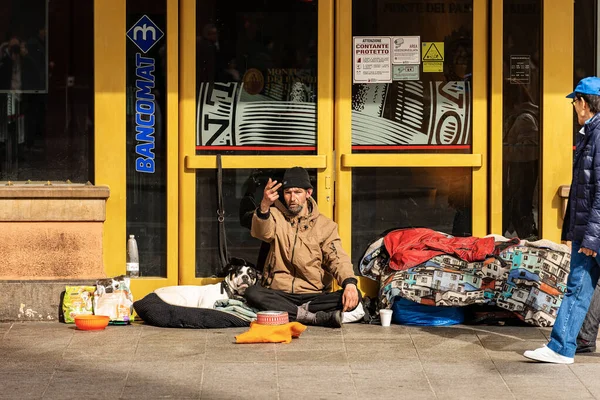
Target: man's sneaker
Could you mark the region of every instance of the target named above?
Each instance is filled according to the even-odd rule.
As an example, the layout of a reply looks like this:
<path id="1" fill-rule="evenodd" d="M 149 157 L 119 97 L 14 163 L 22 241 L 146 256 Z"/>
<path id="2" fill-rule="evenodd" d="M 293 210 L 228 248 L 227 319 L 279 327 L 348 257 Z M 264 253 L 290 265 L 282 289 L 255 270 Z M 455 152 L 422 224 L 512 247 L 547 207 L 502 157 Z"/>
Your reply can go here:
<path id="1" fill-rule="evenodd" d="M 340 328 L 342 324 L 342 310 L 336 310 L 331 312 L 320 311 L 316 312 L 316 316 L 315 325 L 320 326 L 335 328 Z"/>
<path id="2" fill-rule="evenodd" d="M 596 352 L 596 343 L 594 342 L 590 342 L 578 339 L 577 342 L 577 347 L 576 352 L 577 354 L 586 353 L 592 353 Z"/>
<path id="3" fill-rule="evenodd" d="M 550 363 L 563 364 L 574 364 L 574 357 L 569 357 L 563 356 L 555 352 L 546 346 L 542 347 L 532 351 L 525 351 L 523 355 L 527 358 L 537 361 Z"/>

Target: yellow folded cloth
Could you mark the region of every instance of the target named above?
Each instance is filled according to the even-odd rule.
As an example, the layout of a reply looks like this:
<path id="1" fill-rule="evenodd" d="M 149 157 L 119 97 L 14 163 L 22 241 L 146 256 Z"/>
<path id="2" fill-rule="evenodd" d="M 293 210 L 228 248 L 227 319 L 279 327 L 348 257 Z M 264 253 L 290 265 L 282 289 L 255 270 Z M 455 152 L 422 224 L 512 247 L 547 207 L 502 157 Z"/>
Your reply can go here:
<path id="1" fill-rule="evenodd" d="M 262 325 L 255 322 L 252 322 L 248 331 L 236 336 L 236 343 L 289 343 L 292 341 L 292 337 L 299 337 L 300 335 L 307 327 L 299 322 L 292 322 L 281 325 Z"/>

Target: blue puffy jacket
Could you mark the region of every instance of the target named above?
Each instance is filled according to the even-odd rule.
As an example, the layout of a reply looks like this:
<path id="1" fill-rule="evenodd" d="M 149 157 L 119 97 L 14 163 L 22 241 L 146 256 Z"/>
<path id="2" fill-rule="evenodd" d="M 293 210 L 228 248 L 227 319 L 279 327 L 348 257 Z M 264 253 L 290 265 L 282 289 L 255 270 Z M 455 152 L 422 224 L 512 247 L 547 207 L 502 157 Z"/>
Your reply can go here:
<path id="1" fill-rule="evenodd" d="M 584 124 L 584 133 L 578 140 L 574 157 L 572 181 L 565 219 L 563 225 L 562 239 L 581 243 L 581 247 L 586 248 L 600 253 L 600 112 Z"/>

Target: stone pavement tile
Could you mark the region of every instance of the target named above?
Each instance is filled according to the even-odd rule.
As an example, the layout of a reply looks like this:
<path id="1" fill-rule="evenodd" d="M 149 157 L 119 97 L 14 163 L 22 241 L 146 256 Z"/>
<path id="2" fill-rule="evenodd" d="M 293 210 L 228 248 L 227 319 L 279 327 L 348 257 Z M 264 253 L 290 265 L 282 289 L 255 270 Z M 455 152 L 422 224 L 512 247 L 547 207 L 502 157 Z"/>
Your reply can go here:
<path id="1" fill-rule="evenodd" d="M 199 362 L 169 361 L 135 361 L 131 366 L 123 392 L 122 398 L 157 398 L 169 396 L 172 398 L 199 398 L 200 394 L 204 364 Z"/>
<path id="2" fill-rule="evenodd" d="M 600 375 L 600 365 L 596 364 L 579 364 L 578 358 L 576 363 L 569 367 L 571 370 L 583 384 L 593 396 L 600 399 L 600 381 L 598 378 Z"/>
<path id="3" fill-rule="evenodd" d="M 119 397 L 125 385 L 127 375 L 127 371 L 95 371 L 90 369 L 78 371 L 57 371 L 53 376 L 44 395 L 44 398 L 53 399 L 63 399 L 73 397 L 88 397 L 96 399 L 114 399 Z"/>
<path id="4" fill-rule="evenodd" d="M 344 327 L 339 329 L 328 328 L 315 326 L 307 326 L 307 329 L 301 334 L 300 338 L 308 340 L 339 340 L 341 341 L 346 331 L 345 330 L 348 325 L 344 325 Z"/>
<path id="5" fill-rule="evenodd" d="M 253 392 L 258 395 L 259 390 L 268 393 L 274 393 L 278 390 L 277 367 L 276 363 L 247 363 L 243 364 L 235 363 L 213 363 L 205 365 L 203 376 L 201 397 L 208 398 L 208 393 L 219 394 L 219 396 L 231 396 L 236 395 L 240 398 L 244 398 Z"/>
<path id="6" fill-rule="evenodd" d="M 456 400 L 474 399 L 505 400 L 512 400 L 515 398 L 510 389 L 503 384 L 491 384 L 488 382 L 483 382 L 480 384 L 474 382 L 470 385 L 466 385 L 464 382 L 460 385 L 453 385 L 452 382 L 432 382 L 437 398 L 447 400 L 455 399 Z"/>
<path id="7" fill-rule="evenodd" d="M 119 399 L 138 399 L 142 400 L 157 399 L 169 399 L 186 400 L 199 399 L 201 394 L 194 389 L 185 385 L 164 383 L 159 384 L 155 383 L 151 383 L 142 387 L 125 387 Z"/>
<path id="8" fill-rule="evenodd" d="M 358 398 L 355 390 L 350 387 L 343 387 L 345 388 L 333 389 L 333 388 L 328 391 L 311 390 L 295 388 L 297 389 L 281 389 L 279 392 L 279 400 L 323 400 L 340 399 L 345 400 Z"/>
<path id="9" fill-rule="evenodd" d="M 64 359 L 56 366 L 55 371 L 58 373 L 70 373 L 91 374 L 106 375 L 117 374 L 127 376 L 131 368 L 132 362 L 131 360 L 124 360 L 117 356 L 116 355 L 114 360 L 106 361 L 99 361 L 93 358 Z"/>
<path id="10" fill-rule="evenodd" d="M 348 340 L 357 340 L 366 338 L 370 341 L 383 340 L 394 340 L 399 339 L 401 340 L 409 335 L 411 331 L 410 327 L 394 324 L 389 327 L 383 327 L 379 325 L 363 324 L 344 324 L 342 330 L 344 338 Z"/>
<path id="11" fill-rule="evenodd" d="M 546 341 L 546 337 L 543 332 L 543 331 L 536 327 L 524 327 L 502 326 L 474 326 L 470 327 L 483 343 L 495 341 L 500 341 L 504 342 L 513 340 L 516 341 Z"/>
<path id="12" fill-rule="evenodd" d="M 173 341 L 169 342 L 147 342 L 138 344 L 133 357 L 134 360 L 145 361 L 171 360 L 192 361 L 203 361 L 206 350 L 206 343 L 203 341 Z"/>
<path id="13" fill-rule="evenodd" d="M 458 362 L 448 361 L 442 362 L 434 360 L 422 360 L 423 371 L 430 381 L 452 381 L 460 385 L 464 384 L 467 379 L 475 379 L 492 383 L 496 383 L 500 384 L 502 381 L 502 377 L 499 371 L 491 360 L 473 360 L 469 362 L 462 361 Z"/>
<path id="14" fill-rule="evenodd" d="M 39 399 L 44 392 L 51 378 L 52 374 L 48 373 L 42 374 L 18 373 L 0 373 L 0 398 L 5 399 Z"/>
<path id="15" fill-rule="evenodd" d="M 346 340 L 345 342 L 348 359 L 351 362 L 386 361 L 413 360 L 418 360 L 417 350 L 408 336 L 402 340 L 394 341 L 382 341 L 358 340 Z"/>
<path id="16" fill-rule="evenodd" d="M 237 329 L 225 329 L 216 331 L 212 331 L 208 332 L 206 337 L 206 341 L 209 347 L 216 346 L 226 346 L 236 343 L 236 336 L 244 332 L 248 331 L 248 327 L 241 330 Z"/>
<path id="17" fill-rule="evenodd" d="M 51 373 L 61 361 L 63 356 L 63 350 L 46 347 L 42 348 L 31 348 L 13 349 L 0 352 L 0 373 L 25 373 L 40 374 Z"/>
<path id="18" fill-rule="evenodd" d="M 25 338 L 32 338 L 34 337 L 52 339 L 50 338 L 69 337 L 77 330 L 74 324 L 67 324 L 55 322 L 23 322 L 21 323 L 14 323 L 8 334 L 10 336 Z"/>
<path id="19" fill-rule="evenodd" d="M 275 362 L 276 360 L 275 346 L 276 346 L 285 344 L 264 343 L 252 344 L 232 344 L 216 346 L 209 343 L 207 345 L 205 356 L 205 362 L 208 364 L 212 362 L 238 362 L 242 363 L 263 362 Z"/>
<path id="20" fill-rule="evenodd" d="M 527 350 L 533 350 L 544 345 L 545 341 L 516 341 L 487 341 L 483 343 L 485 350 L 493 361 L 505 361 L 520 362 L 527 361 L 527 359 L 523 357 L 523 353 Z"/>
<path id="21" fill-rule="evenodd" d="M 600 363 L 600 353 L 585 353 L 583 354 L 576 354 L 575 359 L 575 364 L 596 364 Z"/>
<path id="22" fill-rule="evenodd" d="M 200 399 L 211 400 L 277 400 L 280 398 L 277 390 L 268 391 L 258 387 L 250 386 L 242 391 L 235 391 L 228 389 L 225 382 L 221 387 L 208 390 L 203 390 Z M 298 397 L 294 398 L 297 400 Z"/>
<path id="23" fill-rule="evenodd" d="M 176 341 L 206 341 L 206 338 L 209 334 L 208 330 L 204 329 L 179 329 L 161 328 L 150 326 L 142 326 L 140 337 L 140 342 L 155 342 L 163 341 L 167 342 Z"/>
<path id="24" fill-rule="evenodd" d="M 507 384 L 517 399 L 594 399 L 594 397 L 586 387 L 580 382 L 574 382 L 569 380 L 569 382 L 561 382 L 561 380 L 544 378 L 537 378 L 535 379 L 528 379 L 517 381 L 510 379 L 506 380 Z"/>
<path id="25" fill-rule="evenodd" d="M 10 323 L 0 322 L 0 340 L 2 339 L 3 335 L 11 329 L 13 323 L 11 321 Z"/>
<path id="26" fill-rule="evenodd" d="M 376 400 L 405 399 L 418 400 L 431 400 L 439 398 L 428 388 L 418 388 L 409 386 L 400 389 L 394 388 L 359 389 L 357 389 L 357 398 L 363 399 Z"/>
<path id="27" fill-rule="evenodd" d="M 542 363 L 530 361 L 524 358 L 521 362 L 510 361 L 505 361 L 495 360 L 494 365 L 506 381 L 510 381 L 518 383 L 526 383 L 530 381 L 534 382 L 540 380 L 548 379 L 558 382 L 563 382 L 567 384 L 571 383 L 575 384 L 578 382 L 577 378 L 570 368 L 566 365 Z"/>
<path id="28" fill-rule="evenodd" d="M 214 329 L 209 329 L 203 330 L 206 332 L 208 340 L 217 340 L 221 337 L 223 340 L 230 339 L 235 342 L 235 336 L 248 331 L 250 327 L 244 327 L 242 328 L 236 328 Z"/>
<path id="29" fill-rule="evenodd" d="M 292 351 L 292 352 L 301 351 L 321 351 L 325 352 L 329 351 L 336 352 L 343 352 L 346 350 L 346 346 L 344 342 L 341 338 L 337 341 L 333 340 L 322 340 L 320 339 L 306 340 L 301 336 L 300 338 L 294 339 L 288 344 L 281 344 L 275 347 L 275 349 L 278 353 Z"/>
<path id="30" fill-rule="evenodd" d="M 137 335 L 108 334 L 103 331 L 76 331 L 69 344 L 69 348 L 73 349 L 89 347 L 95 347 L 103 345 L 112 347 L 126 345 L 131 346 L 135 346 L 139 339 L 139 331 Z"/>
<path id="31" fill-rule="evenodd" d="M 405 360 L 401 360 L 396 363 L 392 364 L 388 362 L 376 361 L 368 363 L 351 363 L 350 366 L 354 383 L 358 391 L 379 390 L 383 392 L 388 391 L 396 391 L 400 393 L 406 390 L 414 390 L 417 392 L 428 392 L 431 396 L 433 394 L 426 376 L 419 361 Z"/>
<path id="32" fill-rule="evenodd" d="M 287 366 L 291 365 L 295 365 L 300 367 L 321 366 L 325 365 L 333 367 L 344 366 L 348 366 L 348 359 L 345 351 L 310 350 L 296 351 L 281 351 L 277 350 L 276 355 L 278 364 Z"/>
<path id="33" fill-rule="evenodd" d="M 25 337 L 21 338 L 15 337 L 11 337 L 0 341 L 0 348 L 5 352 L 16 351 L 25 349 L 26 350 L 32 350 L 36 349 L 40 352 L 57 351 L 62 351 L 70 344 L 71 338 L 66 337 L 62 338 L 49 338 L 45 340 L 42 338 L 37 338 Z"/>
<path id="34" fill-rule="evenodd" d="M 116 355 L 123 359 L 133 359 L 136 349 L 137 343 L 129 343 L 125 341 L 106 343 L 100 340 L 88 343 L 72 343 L 64 350 L 64 358 L 74 359 L 77 358 L 91 358 L 107 362 L 108 361 L 114 360 Z"/>
<path id="35" fill-rule="evenodd" d="M 423 369 L 430 383 L 438 398 L 447 399 L 457 399 L 461 398 L 474 399 L 510 399 L 514 398 L 511 393 L 509 388 L 505 383 L 502 376 L 491 361 L 479 360 L 468 362 L 463 361 L 455 362 L 450 361 L 442 363 L 429 361 L 423 361 Z"/>
<path id="36" fill-rule="evenodd" d="M 328 398 L 335 397 L 342 394 L 353 398 L 356 396 L 356 392 L 351 375 L 350 367 L 347 365 L 331 366 L 333 365 L 320 366 L 316 365 L 307 367 L 299 367 L 295 365 L 278 364 L 278 374 L 279 390 L 283 397 L 289 398 L 290 391 L 296 391 L 298 398 Z"/>
<path id="37" fill-rule="evenodd" d="M 453 361 L 462 363 L 477 360 L 489 360 L 490 357 L 483 346 L 477 342 L 472 342 L 461 339 L 448 339 L 437 341 L 427 340 L 421 337 L 413 337 L 420 360 L 439 361 Z"/>
<path id="38" fill-rule="evenodd" d="M 550 337 L 552 329 L 551 327 L 545 328 L 539 327 L 541 328 L 538 328 L 546 338 L 548 340 L 550 340 Z"/>
<path id="39" fill-rule="evenodd" d="M 144 326 L 134 322 L 135 323 L 123 324 L 109 324 L 103 331 L 97 331 L 107 335 L 140 335 L 142 330 L 143 330 Z M 81 332 L 80 330 L 76 329 L 76 332 Z M 87 330 L 83 332 L 88 332 Z"/>
<path id="40" fill-rule="evenodd" d="M 410 326 L 409 332 L 412 337 L 423 335 L 424 336 L 431 336 L 439 338 L 454 338 L 459 339 L 465 336 L 475 336 L 477 333 L 472 326 L 464 325 L 454 325 L 452 326 Z"/>

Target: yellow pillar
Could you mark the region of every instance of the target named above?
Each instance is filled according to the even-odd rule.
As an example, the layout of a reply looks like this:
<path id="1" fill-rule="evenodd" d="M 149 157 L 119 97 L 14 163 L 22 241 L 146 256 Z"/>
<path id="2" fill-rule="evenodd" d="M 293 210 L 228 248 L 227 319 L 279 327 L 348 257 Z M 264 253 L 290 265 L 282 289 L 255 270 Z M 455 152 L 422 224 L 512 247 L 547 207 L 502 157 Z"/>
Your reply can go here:
<path id="1" fill-rule="evenodd" d="M 545 0 L 543 10 L 543 72 L 542 81 L 543 85 L 542 138 L 541 211 L 542 215 L 541 226 L 541 236 L 552 241 L 560 241 L 560 236 L 562 224 L 562 206 L 558 191 L 560 185 L 569 184 L 571 177 L 572 155 L 572 129 L 573 113 L 570 101 L 564 97 L 573 90 L 574 5 L 573 1 L 555 0 Z"/>
<path id="2" fill-rule="evenodd" d="M 126 144 L 125 136 L 126 130 L 126 97 L 125 88 L 126 84 L 125 61 L 126 3 L 121 0 L 95 0 L 94 5 L 94 81 L 95 103 L 95 185 L 109 185 L 110 195 L 106 205 L 106 221 L 104 225 L 103 244 L 103 253 L 104 269 L 108 277 L 125 273 L 126 245 Z"/>

